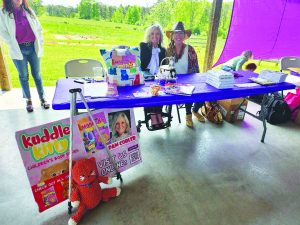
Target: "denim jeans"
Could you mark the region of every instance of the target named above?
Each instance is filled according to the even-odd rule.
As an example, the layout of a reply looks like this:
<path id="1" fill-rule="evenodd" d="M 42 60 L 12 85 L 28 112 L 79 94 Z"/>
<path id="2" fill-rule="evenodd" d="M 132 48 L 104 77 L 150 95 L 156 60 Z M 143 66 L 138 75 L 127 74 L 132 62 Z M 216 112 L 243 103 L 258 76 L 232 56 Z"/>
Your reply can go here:
<path id="1" fill-rule="evenodd" d="M 229 66 L 223 65 L 222 64 L 221 69 L 228 72 L 234 71 L 234 69 Z"/>
<path id="2" fill-rule="evenodd" d="M 23 56 L 23 60 L 19 60 L 13 59 L 13 61 L 18 71 L 20 83 L 22 87 L 23 93 L 23 97 L 27 99 L 31 99 L 31 97 L 29 85 L 29 81 L 28 62 L 29 64 L 31 69 L 31 73 L 33 77 L 39 96 L 40 99 L 44 99 L 45 96 L 40 71 L 40 60 L 37 56 L 34 47 L 34 43 L 33 43 L 29 45 L 19 45 L 20 47 L 21 52 Z"/>
<path id="3" fill-rule="evenodd" d="M 189 104 L 185 104 L 186 111 L 186 115 L 188 115 L 192 114 L 192 109 L 194 113 L 195 112 L 198 112 L 200 108 L 204 105 L 204 102 L 197 102 L 199 103 Z"/>

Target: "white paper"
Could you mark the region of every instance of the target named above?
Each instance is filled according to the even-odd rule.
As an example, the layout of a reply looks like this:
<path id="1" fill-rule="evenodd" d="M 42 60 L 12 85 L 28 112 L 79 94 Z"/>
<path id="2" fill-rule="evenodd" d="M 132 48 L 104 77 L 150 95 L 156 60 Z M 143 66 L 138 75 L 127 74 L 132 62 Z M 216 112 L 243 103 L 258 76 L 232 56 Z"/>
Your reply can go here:
<path id="1" fill-rule="evenodd" d="M 260 86 L 260 84 L 254 83 L 243 83 L 239 84 L 235 84 L 236 87 L 242 87 L 240 88 L 247 87 L 251 87 Z"/>
<path id="2" fill-rule="evenodd" d="M 105 82 L 96 82 L 94 83 L 85 83 L 84 86 L 84 96 L 89 97 L 106 97 L 108 89 L 108 84 Z"/>
<path id="3" fill-rule="evenodd" d="M 192 95 L 193 92 L 195 88 L 195 86 L 191 86 L 185 85 L 183 86 L 178 86 L 180 87 L 180 91 L 184 94 L 188 95 Z"/>

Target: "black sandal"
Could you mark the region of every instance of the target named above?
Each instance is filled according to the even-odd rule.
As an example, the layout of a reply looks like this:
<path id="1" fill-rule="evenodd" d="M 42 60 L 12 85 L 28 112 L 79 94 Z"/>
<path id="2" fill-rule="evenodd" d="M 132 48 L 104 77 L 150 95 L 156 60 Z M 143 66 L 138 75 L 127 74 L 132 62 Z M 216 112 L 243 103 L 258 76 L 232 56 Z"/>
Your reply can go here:
<path id="1" fill-rule="evenodd" d="M 49 103 L 48 104 L 46 100 L 42 99 L 41 102 L 41 106 L 45 109 L 49 109 L 50 108 L 50 104 Z"/>
<path id="2" fill-rule="evenodd" d="M 31 113 L 32 111 L 33 113 L 33 108 L 32 101 L 31 100 L 27 100 L 26 104 L 26 108 L 27 112 Z"/>

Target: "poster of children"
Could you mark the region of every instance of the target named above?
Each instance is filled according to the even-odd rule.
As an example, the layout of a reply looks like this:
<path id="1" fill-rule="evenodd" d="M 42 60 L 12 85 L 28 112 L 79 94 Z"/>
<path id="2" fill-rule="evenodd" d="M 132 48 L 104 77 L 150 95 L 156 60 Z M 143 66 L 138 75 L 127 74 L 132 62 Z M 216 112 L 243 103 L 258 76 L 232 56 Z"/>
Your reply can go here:
<path id="1" fill-rule="evenodd" d="M 20 152 L 27 174 L 35 200 L 38 206 L 40 213 L 67 199 L 68 195 L 69 159 L 69 151 L 70 119 L 65 119 L 34 127 L 16 132 L 16 138 Z M 92 113 L 100 133 L 112 155 L 112 159 L 109 158 L 101 139 L 88 114 L 82 114 L 74 117 L 73 121 L 73 153 L 72 162 L 84 158 L 95 157 L 98 170 L 102 176 L 114 176 L 116 172 L 111 160 L 114 160 L 117 166 L 118 171 L 122 172 L 142 162 L 133 111 L 128 109 L 104 109 L 102 110 L 97 110 Z M 117 132 L 120 137 L 112 138 L 112 134 Z M 114 117 L 118 117 L 121 115 L 122 119 L 125 115 L 127 119 L 122 120 Z M 124 128 L 127 133 L 122 136 Z M 114 124 L 114 130 L 111 124 Z"/>

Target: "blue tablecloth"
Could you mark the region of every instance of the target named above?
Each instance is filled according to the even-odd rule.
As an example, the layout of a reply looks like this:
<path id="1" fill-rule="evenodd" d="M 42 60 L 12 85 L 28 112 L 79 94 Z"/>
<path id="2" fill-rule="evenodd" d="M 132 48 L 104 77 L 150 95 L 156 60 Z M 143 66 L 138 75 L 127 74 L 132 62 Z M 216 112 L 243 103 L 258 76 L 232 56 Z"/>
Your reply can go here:
<path id="1" fill-rule="evenodd" d="M 194 74 L 178 75 L 178 83 L 195 85 L 195 89 L 192 96 L 186 96 L 172 95 L 149 97 L 134 97 L 133 92 L 142 92 L 144 88 L 146 88 L 153 84 L 153 82 L 148 82 L 144 85 L 136 86 L 118 87 L 119 97 L 115 98 L 94 98 L 96 99 L 86 98 L 86 100 L 90 108 L 121 108 L 144 107 L 163 105 L 167 105 L 189 103 L 195 102 L 210 101 L 233 98 L 243 97 L 285 90 L 296 88 L 295 85 L 288 83 L 284 83 L 267 86 L 259 86 L 248 88 L 241 88 L 235 87 L 231 89 L 218 89 L 205 83 L 206 77 L 206 73 Z M 55 110 L 61 110 L 70 109 L 70 96 L 69 89 L 76 88 L 83 88 L 82 84 L 75 83 L 73 79 L 59 79 L 56 84 L 56 88 L 52 104 L 52 108 Z M 237 71 L 242 76 L 235 79 L 235 83 L 250 83 L 249 77 L 257 76 L 258 74 L 247 71 Z M 77 99 L 76 107 L 79 109 L 84 109 L 84 103 Z"/>

